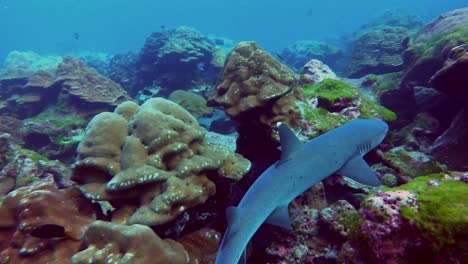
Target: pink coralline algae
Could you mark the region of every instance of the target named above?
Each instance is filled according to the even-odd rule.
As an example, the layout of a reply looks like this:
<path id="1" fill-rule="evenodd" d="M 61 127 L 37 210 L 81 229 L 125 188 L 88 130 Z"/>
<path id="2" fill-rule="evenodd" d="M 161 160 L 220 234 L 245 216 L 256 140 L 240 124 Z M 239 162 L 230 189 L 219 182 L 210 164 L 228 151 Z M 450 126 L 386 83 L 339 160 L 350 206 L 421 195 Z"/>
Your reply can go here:
<path id="1" fill-rule="evenodd" d="M 405 249 L 411 244 L 417 244 L 418 238 L 406 235 L 399 236 L 406 230 L 412 230 L 411 223 L 404 219 L 401 214 L 401 209 L 404 208 L 412 209 L 418 211 L 418 205 L 414 193 L 404 190 L 395 190 L 397 191 L 379 192 L 365 201 L 360 211 L 363 218 L 363 222 L 361 226 L 361 233 L 368 235 L 368 245 L 367 245 L 377 260 L 390 259 L 399 259 L 397 257 L 405 254 Z M 410 237 L 412 241 L 408 241 Z"/>

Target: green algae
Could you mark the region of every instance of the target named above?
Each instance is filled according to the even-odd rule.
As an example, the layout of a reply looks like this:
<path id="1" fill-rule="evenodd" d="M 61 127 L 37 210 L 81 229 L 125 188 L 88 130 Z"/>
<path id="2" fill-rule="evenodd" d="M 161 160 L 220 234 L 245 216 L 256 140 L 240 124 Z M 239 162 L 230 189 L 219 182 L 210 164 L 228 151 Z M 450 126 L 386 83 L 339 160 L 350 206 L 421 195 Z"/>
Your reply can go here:
<path id="1" fill-rule="evenodd" d="M 357 97 L 359 95 L 358 91 L 351 86 L 344 82 L 339 80 L 329 79 L 324 79 L 321 83 L 313 85 L 306 85 L 302 87 L 303 92 L 307 98 L 310 98 L 316 96 L 327 101 L 334 102 L 338 99 L 343 98 L 348 98 L 352 99 Z"/>
<path id="2" fill-rule="evenodd" d="M 47 163 L 51 161 L 46 157 L 32 150 L 26 149 L 20 149 L 16 151 L 17 156 L 18 155 L 24 155 L 36 162 L 37 162 Z"/>
<path id="3" fill-rule="evenodd" d="M 343 81 L 331 79 L 326 79 L 319 84 L 311 85 L 306 85 L 301 88 L 306 98 L 310 99 L 314 96 L 332 103 L 341 98 L 347 98 L 351 100 L 358 98 L 362 98 L 362 103 L 358 106 L 361 113 L 359 117 L 364 119 L 377 118 L 383 119 L 384 121 L 391 122 L 395 121 L 397 117 L 395 113 L 379 104 L 372 99 L 366 98 L 360 91 Z M 331 115 L 327 109 L 318 108 L 322 110 L 310 110 L 305 113 L 311 122 L 319 123 L 318 125 L 326 129 L 332 129 L 338 125 L 345 123 L 343 122 L 351 119 L 347 117 Z M 324 124 L 320 124 L 323 120 Z"/>
<path id="4" fill-rule="evenodd" d="M 404 218 L 413 222 L 418 229 L 421 235 L 431 247 L 434 252 L 447 249 L 454 250 L 464 250 L 468 249 L 468 243 L 465 238 L 468 237 L 468 199 L 466 195 L 468 192 L 468 184 L 460 181 L 450 180 L 441 180 L 444 174 L 433 174 L 425 176 L 419 177 L 409 183 L 393 188 L 385 188 L 386 191 L 401 190 L 407 190 L 415 193 L 418 202 L 419 210 L 404 207 L 399 210 Z M 428 186 L 427 181 L 434 180 L 440 181 L 440 186 Z"/>
<path id="5" fill-rule="evenodd" d="M 363 102 L 359 107 L 360 112 L 361 112 L 360 118 L 369 119 L 378 117 L 384 120 L 384 121 L 391 122 L 395 121 L 397 118 L 396 114 L 392 111 L 384 107 L 373 100 L 371 99 L 363 98 Z"/>
<path id="6" fill-rule="evenodd" d="M 314 137 L 319 136 L 319 135 L 329 131 L 349 121 L 350 119 L 344 116 L 335 113 L 331 113 L 327 110 L 323 108 L 305 108 L 304 111 L 307 118 L 314 129 L 315 133 L 311 136 Z"/>
<path id="7" fill-rule="evenodd" d="M 427 60 L 435 58 L 439 56 L 445 49 L 468 43 L 468 26 L 459 26 L 451 32 L 447 33 L 442 33 L 438 34 L 423 42 L 414 45 L 409 49 L 413 52 L 420 55 L 419 60 Z"/>
<path id="8" fill-rule="evenodd" d="M 411 177 L 412 178 L 433 173 L 439 173 L 445 170 L 444 166 L 434 159 L 432 157 L 428 156 L 421 152 L 413 151 L 408 151 L 402 147 L 398 147 L 384 153 L 385 159 L 391 163 L 395 167 L 399 169 L 402 175 Z"/>

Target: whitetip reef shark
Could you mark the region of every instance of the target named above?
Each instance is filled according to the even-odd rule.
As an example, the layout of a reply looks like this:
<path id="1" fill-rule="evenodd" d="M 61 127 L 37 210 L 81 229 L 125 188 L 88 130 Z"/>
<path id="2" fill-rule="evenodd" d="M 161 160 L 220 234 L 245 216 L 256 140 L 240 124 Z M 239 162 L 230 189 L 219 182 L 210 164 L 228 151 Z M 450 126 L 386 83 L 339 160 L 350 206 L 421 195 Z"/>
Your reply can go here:
<path id="1" fill-rule="evenodd" d="M 292 228 L 288 210 L 288 204 L 299 195 L 322 180 L 335 173 L 348 177 L 363 184 L 374 186 L 380 186 L 379 178 L 362 157 L 368 152 L 379 145 L 385 137 L 389 126 L 381 120 L 365 119 L 356 119 L 305 143 L 301 142 L 291 130 L 285 124 L 279 123 L 278 128 L 282 152 L 280 160 L 273 164 L 259 176 L 244 196 L 237 207 L 228 207 L 226 211 L 228 226 L 220 246 L 215 264 L 246 264 L 246 255 L 245 250 L 249 241 L 263 223 L 268 223 L 288 229 Z"/>

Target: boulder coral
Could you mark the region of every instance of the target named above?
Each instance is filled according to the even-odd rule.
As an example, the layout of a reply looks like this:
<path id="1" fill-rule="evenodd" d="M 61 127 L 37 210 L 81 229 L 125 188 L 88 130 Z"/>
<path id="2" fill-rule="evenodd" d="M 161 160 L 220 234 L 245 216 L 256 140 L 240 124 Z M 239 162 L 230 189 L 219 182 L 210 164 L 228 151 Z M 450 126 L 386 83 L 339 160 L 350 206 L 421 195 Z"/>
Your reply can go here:
<path id="1" fill-rule="evenodd" d="M 210 105 L 223 107 L 228 115 L 236 121 L 244 120 L 248 119 L 250 121 L 245 123 L 253 123 L 262 125 L 268 127 L 272 138 L 276 138 L 273 132 L 277 122 L 283 122 L 293 129 L 298 130 L 301 124 L 303 116 L 301 109 L 300 104 L 305 102 L 301 92 L 296 84 L 300 77 L 287 67 L 276 60 L 262 48 L 254 42 L 240 42 L 228 56 L 223 71 L 220 82 L 217 86 L 214 94 L 210 100 Z"/>
<path id="2" fill-rule="evenodd" d="M 382 29 L 370 31 L 364 34 L 354 41 L 346 71 L 346 75 L 352 78 L 359 78 L 364 76 L 369 73 L 380 74 L 399 71 L 403 69 L 403 59 L 402 55 L 404 50 L 408 47 L 409 39 L 409 34 L 406 29 L 399 27 L 386 27 Z"/>
<path id="3" fill-rule="evenodd" d="M 78 153 L 72 178 L 80 184 L 80 189 L 90 200 L 121 201 L 114 204 L 118 209 L 122 207 L 122 200 L 127 201 L 126 206 L 136 206 L 137 210 L 128 218 L 127 224 L 159 225 L 171 221 L 188 209 L 203 203 L 216 192 L 216 186 L 210 178 L 222 177 L 238 180 L 250 170 L 250 162 L 239 155 L 230 152 L 223 147 L 209 144 L 205 140 L 205 130 L 199 125 L 193 116 L 177 104 L 162 98 L 152 98 L 140 106 L 135 103 L 127 102 L 119 105 L 113 113 L 107 112 L 96 115 L 89 123 L 82 141 L 78 147 Z"/>
<path id="4" fill-rule="evenodd" d="M 129 226 L 99 221 L 97 221 L 92 224 L 84 235 L 83 242 L 84 249 L 73 256 L 70 261 L 71 264 L 85 264 L 89 263 L 100 264 L 114 263 L 127 264 L 180 264 L 213 263 L 220 240 L 220 234 L 212 230 L 204 229 L 185 236 L 178 242 L 171 239 L 161 239 L 147 226 L 137 224 Z"/>
<path id="5" fill-rule="evenodd" d="M 57 189 L 54 184 L 43 182 L 18 189 L 9 193 L 4 199 L 0 207 L 0 251 L 0 263 L 13 263 L 17 264 L 40 263 L 67 263 L 72 255 L 79 250 L 80 244 L 78 240 L 86 230 L 89 224 L 96 219 L 95 213 L 91 208 L 90 202 L 76 189 Z M 74 234 L 75 238 L 46 239 L 30 236 L 31 231 L 36 227 L 50 224 L 61 226 L 67 231 Z"/>

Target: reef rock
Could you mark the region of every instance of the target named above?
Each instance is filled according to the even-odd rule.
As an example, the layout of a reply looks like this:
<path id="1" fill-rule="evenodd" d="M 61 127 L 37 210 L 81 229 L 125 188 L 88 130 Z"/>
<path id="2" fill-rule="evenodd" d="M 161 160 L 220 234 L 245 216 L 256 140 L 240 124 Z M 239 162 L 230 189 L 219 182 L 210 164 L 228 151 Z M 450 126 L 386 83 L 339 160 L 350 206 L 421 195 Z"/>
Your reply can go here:
<path id="1" fill-rule="evenodd" d="M 120 85 L 108 79 L 101 75 L 94 69 L 89 67 L 82 62 L 71 57 L 66 57 L 58 67 L 55 80 L 52 85 L 52 89 L 60 90 L 60 97 L 66 98 L 70 104 L 84 112 L 91 114 L 102 111 L 112 109 L 120 103 L 131 99 Z M 80 107 L 84 105 L 86 107 Z"/>
<path id="2" fill-rule="evenodd" d="M 74 189 L 58 190 L 55 186 L 48 183 L 41 183 L 17 189 L 8 194 L 4 199 L 0 207 L 0 227 L 2 231 L 0 235 L 0 263 L 26 264 L 41 263 L 68 263 L 72 255 L 79 251 L 80 241 L 76 239 L 81 237 L 88 227 L 96 218 L 89 201 L 84 198 L 78 190 Z M 56 225 L 61 226 L 76 238 L 47 239 L 29 235 L 34 228 L 44 225 Z"/>
<path id="3" fill-rule="evenodd" d="M 42 56 L 31 51 L 11 51 L 7 56 L 0 71 L 0 79 L 8 79 L 25 77 L 29 77 L 38 71 L 43 71 L 53 75 L 58 66 L 62 60 L 62 58 L 58 56 Z"/>
<path id="4" fill-rule="evenodd" d="M 333 69 L 339 68 L 337 61 L 343 57 L 343 53 L 341 49 L 333 45 L 324 42 L 316 41 L 297 41 L 288 47 L 282 50 L 280 55 L 282 59 L 281 58 L 281 62 L 286 64 L 291 67 L 297 71 L 300 71 L 305 64 L 312 59 L 316 59 L 322 61 Z"/>
<path id="5" fill-rule="evenodd" d="M 387 27 L 401 27 L 407 29 L 409 32 L 414 33 L 418 30 L 424 26 L 424 21 L 420 18 L 412 13 L 408 13 L 403 10 L 385 10 L 382 14 L 360 27 L 354 34 L 355 38 L 359 37 L 368 32 L 374 30 L 379 30 L 383 29 Z"/>
<path id="6" fill-rule="evenodd" d="M 181 27 L 171 30 L 165 30 L 161 32 L 154 32 L 147 38 L 136 63 L 139 89 L 158 85 L 162 87 L 162 94 L 167 95 L 173 90 L 182 88 L 187 89 L 197 85 L 206 83 L 211 84 L 215 82 L 224 62 L 223 59 L 219 60 L 220 50 L 217 49 L 211 40 L 193 28 L 185 27 Z"/>
<path id="7" fill-rule="evenodd" d="M 404 52 L 405 66 L 405 75 L 402 81 L 403 88 L 410 89 L 415 86 L 429 86 L 429 80 L 443 65 L 446 60 L 450 50 L 454 47 L 468 43 L 468 8 L 462 8 L 441 15 L 436 19 L 427 25 L 419 32 L 409 48 Z"/>
<path id="8" fill-rule="evenodd" d="M 338 79 L 336 75 L 327 65 L 320 61 L 315 59 L 314 59 L 312 60 L 311 60 L 305 64 L 301 73 L 301 77 L 300 82 L 304 84 L 314 84 L 319 83 L 326 79 Z"/>
<path id="9" fill-rule="evenodd" d="M 467 87 L 468 83 L 468 51 L 467 53 L 468 45 L 461 45 L 453 48 L 449 53 L 448 58 L 443 67 L 432 77 L 430 81 L 434 88 L 444 93 L 450 97 L 452 101 L 462 105 L 464 108 L 456 115 L 448 129 L 438 138 L 430 148 L 428 152 L 442 162 L 446 163 L 450 169 L 465 169 L 468 164 L 468 126 L 466 125 L 468 120 L 468 108 L 465 103 L 468 98 L 468 91 Z"/>
<path id="10" fill-rule="evenodd" d="M 380 74 L 399 71 L 403 69 L 403 51 L 407 49 L 409 41 L 409 33 L 405 28 L 399 27 L 386 27 L 382 29 L 369 31 L 361 36 L 353 42 L 349 61 L 345 70 L 346 74 L 349 78 L 358 78 L 370 73 L 376 74 Z"/>
<path id="11" fill-rule="evenodd" d="M 112 57 L 109 62 L 109 73 L 108 77 L 115 82 L 121 85 L 129 94 L 134 95 L 138 92 L 137 81 L 137 70 L 136 63 L 138 59 L 138 55 L 132 52 L 124 54 L 117 54 Z"/>
<path id="12" fill-rule="evenodd" d="M 178 264 L 197 263 L 204 264 L 213 263 L 220 240 L 220 234 L 214 231 L 208 230 L 201 230 L 192 234 L 187 235 L 177 242 L 171 239 L 161 239 L 154 233 L 152 229 L 146 226 L 137 224 L 129 226 L 97 221 L 92 224 L 84 235 L 83 244 L 87 248 L 71 257 L 70 264 L 85 264 L 89 263 L 98 264 L 116 263 L 125 264 L 167 264 L 165 263 Z"/>
<path id="13" fill-rule="evenodd" d="M 352 246 L 360 253 L 360 257 L 366 263 L 379 263 L 384 261 L 398 263 L 406 262 L 459 263 L 468 257 L 465 249 L 468 245 L 464 238 L 467 234 L 468 221 L 465 216 L 467 212 L 466 201 L 462 194 L 468 190 L 467 184 L 448 175 L 441 175 L 436 174 L 417 178 L 413 181 L 404 185 L 372 195 L 363 203 L 360 212 L 362 219 L 357 221 L 360 223 L 359 232 L 352 241 Z"/>
<path id="14" fill-rule="evenodd" d="M 41 69 L 41 65 L 38 61 L 39 67 L 35 62 L 27 61 L 19 65 L 13 64 L 20 69 L 13 78 L 10 74 L 0 76 L 0 112 L 21 118 L 26 118 L 39 114 L 47 105 L 56 104 L 61 101 L 62 106 L 73 107 L 75 111 L 85 115 L 112 109 L 121 102 L 130 99 L 121 86 L 99 74 L 96 70 L 87 66 L 82 62 L 71 57 L 67 57 L 54 68 L 47 68 L 47 71 Z"/>
<path id="15" fill-rule="evenodd" d="M 453 120 L 449 128 L 439 137 L 435 141 L 430 147 L 427 152 L 441 162 L 447 165 L 448 168 L 454 170 L 466 170 L 468 163 L 468 107 L 466 107 L 458 113 L 458 114 Z"/>
<path id="16" fill-rule="evenodd" d="M 161 98 L 152 98 L 140 106 L 131 102 L 125 102 L 118 106 L 114 113 L 105 112 L 95 116 L 88 125 L 84 138 L 78 147 L 78 154 L 72 178 L 80 184 L 80 189 L 90 200 L 121 201 L 115 205 L 118 209 L 124 205 L 122 201 L 127 200 L 130 206 L 135 199 L 138 201 L 136 210 L 129 214 L 126 220 L 129 224 L 159 225 L 171 221 L 188 209 L 203 203 L 216 192 L 216 185 L 208 178 L 217 177 L 239 180 L 250 170 L 250 162 L 239 155 L 230 152 L 219 146 L 207 144 L 205 140 L 205 130 L 199 126 L 195 118 L 177 104 Z"/>

